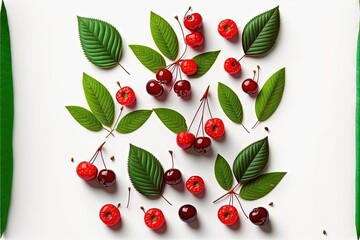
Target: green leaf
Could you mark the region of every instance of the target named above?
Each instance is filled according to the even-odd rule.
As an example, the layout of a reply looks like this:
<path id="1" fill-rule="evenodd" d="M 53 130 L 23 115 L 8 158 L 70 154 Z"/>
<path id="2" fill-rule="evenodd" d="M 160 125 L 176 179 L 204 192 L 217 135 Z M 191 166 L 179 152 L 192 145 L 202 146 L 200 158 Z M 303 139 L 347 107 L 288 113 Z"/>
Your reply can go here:
<path id="1" fill-rule="evenodd" d="M 164 19 L 160 16 L 153 12 L 151 12 L 150 19 L 150 27 L 152 36 L 154 41 L 160 52 L 168 58 L 172 60 L 175 60 L 178 54 L 178 40 L 175 32 L 169 23 Z"/>
<path id="2" fill-rule="evenodd" d="M 82 107 L 78 106 L 66 106 L 67 109 L 74 119 L 85 128 L 91 131 L 99 131 L 103 129 L 103 127 L 99 121 L 95 116 L 95 115 L 88 110 Z"/>
<path id="3" fill-rule="evenodd" d="M 233 172 L 238 182 L 245 182 L 253 179 L 257 177 L 263 170 L 266 166 L 268 162 L 269 152 L 268 137 L 260 140 L 248 146 L 238 154 L 233 164 Z"/>
<path id="4" fill-rule="evenodd" d="M 135 55 L 142 64 L 147 68 L 154 73 L 158 73 L 156 72 L 161 69 L 166 67 L 166 63 L 165 60 L 162 55 L 161 55 L 156 51 L 151 48 L 145 46 L 139 45 L 129 45 L 129 46 Z"/>
<path id="5" fill-rule="evenodd" d="M 234 91 L 223 83 L 219 82 L 218 85 L 218 99 L 221 107 L 224 112 L 228 118 L 232 121 L 236 123 L 241 123 L 243 118 L 243 112 L 241 103 L 238 97 Z"/>
<path id="6" fill-rule="evenodd" d="M 216 60 L 220 52 L 220 50 L 216 51 L 206 52 L 193 57 L 193 60 L 197 63 L 198 67 L 198 68 L 197 72 L 193 75 L 189 76 L 191 78 L 198 78 L 202 76 L 208 72 L 208 71 L 212 66 Z"/>
<path id="7" fill-rule="evenodd" d="M 152 110 L 138 110 L 131 112 L 124 116 L 119 123 L 116 129 L 118 132 L 123 133 L 130 133 L 136 130 L 142 126 L 148 119 L 150 116 L 152 112 Z"/>
<path id="8" fill-rule="evenodd" d="M 255 108 L 256 113 L 257 117 L 260 122 L 267 120 L 275 111 L 279 105 L 281 101 L 285 85 L 285 68 L 282 68 L 272 75 L 266 82 L 260 91 L 256 99 Z"/>
<path id="9" fill-rule="evenodd" d="M 130 148 L 128 162 L 128 173 L 131 181 L 135 189 L 140 193 L 147 197 L 152 198 L 157 198 L 161 196 L 163 185 L 163 177 L 164 171 L 162 166 L 160 162 L 149 152 L 145 150 L 130 144 Z"/>
<path id="10" fill-rule="evenodd" d="M 166 108 L 155 108 L 153 110 L 161 121 L 168 129 L 175 133 L 184 132 L 187 130 L 187 125 L 185 119 L 181 114 L 174 110 Z"/>
<path id="11" fill-rule="evenodd" d="M 109 127 L 112 125 L 114 118 L 114 112 L 115 112 L 113 100 L 108 90 L 99 82 L 95 79 L 88 75 L 83 72 L 83 87 L 86 99 L 91 110 L 98 120 L 104 125 Z"/>
<path id="12" fill-rule="evenodd" d="M 81 45 L 84 52 L 89 61 L 99 67 L 104 68 L 110 68 L 115 67 L 118 63 L 120 59 L 122 48 L 122 40 L 120 34 L 117 29 L 108 23 L 101 20 L 94 19 L 82 17 L 78 16 L 78 26 Z"/>
<path id="13" fill-rule="evenodd" d="M 233 177 L 230 166 L 229 165 L 227 161 L 219 154 L 218 153 L 215 163 L 214 170 L 216 179 L 219 184 L 224 190 L 229 191 L 231 188 L 233 184 Z"/>
<path id="14" fill-rule="evenodd" d="M 269 173 L 258 176 L 258 177 L 242 186 L 241 190 L 240 191 L 240 195 L 243 199 L 248 200 L 256 200 L 263 197 L 273 190 L 285 175 L 287 173 L 285 172 L 271 172 L 273 173 Z"/>
<path id="15" fill-rule="evenodd" d="M 243 48 L 245 55 L 250 56 L 260 56 L 265 54 L 269 52 L 273 47 L 277 39 L 280 28 L 280 16 L 279 7 L 276 7 L 255 17 L 248 22 L 245 27 L 243 32 L 242 39 Z"/>
<path id="16" fill-rule="evenodd" d="M 13 133 L 14 111 L 14 98 L 13 91 L 12 68 L 11 48 L 9 28 L 7 16 L 7 12 L 3 1 L 2 3 L 0 15 L 0 140 L 1 144 L 0 151 L 0 190 L 1 188 L 0 209 L 0 238 L 5 230 L 7 224 L 8 214 L 10 204 L 12 184 L 13 174 Z"/>

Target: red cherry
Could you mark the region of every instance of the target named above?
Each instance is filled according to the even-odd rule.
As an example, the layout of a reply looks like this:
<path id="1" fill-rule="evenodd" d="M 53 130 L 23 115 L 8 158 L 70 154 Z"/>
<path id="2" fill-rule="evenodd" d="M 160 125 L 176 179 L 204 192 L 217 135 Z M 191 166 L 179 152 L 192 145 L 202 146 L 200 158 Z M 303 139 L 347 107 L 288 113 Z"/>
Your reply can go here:
<path id="1" fill-rule="evenodd" d="M 194 144 L 195 138 L 194 134 L 187 132 L 181 132 L 177 134 L 177 136 L 176 141 L 179 147 L 183 149 L 187 149 L 191 147 Z"/>
<path id="2" fill-rule="evenodd" d="M 172 82 L 172 74 L 169 70 L 164 68 L 165 69 L 160 69 L 156 74 L 156 79 L 162 83 L 164 84 L 168 84 L 168 83 Z"/>
<path id="3" fill-rule="evenodd" d="M 241 65 L 239 61 L 234 58 L 229 58 L 225 60 L 224 64 L 224 68 L 226 72 L 232 75 L 239 73 L 241 70 Z"/>
<path id="4" fill-rule="evenodd" d="M 203 180 L 200 176 L 191 176 L 186 182 L 186 186 L 187 190 L 193 194 L 199 194 L 203 192 L 205 188 L 205 184 Z"/>
<path id="5" fill-rule="evenodd" d="M 181 69 L 183 73 L 185 73 L 187 75 L 192 75 L 196 73 L 198 68 L 197 63 L 192 59 L 185 59 L 187 60 L 182 60 L 180 66 Z"/>
<path id="6" fill-rule="evenodd" d="M 119 103 L 120 104 L 125 106 L 129 106 L 133 104 L 135 102 L 136 98 L 135 91 L 134 93 L 133 89 L 127 86 L 123 87 L 121 87 L 120 90 L 117 91 L 116 95 L 116 99 Z"/>
<path id="7" fill-rule="evenodd" d="M 233 225 L 238 219 L 238 212 L 237 210 L 234 206 L 230 205 L 225 205 L 221 207 L 220 207 L 218 211 L 218 217 L 221 222 L 226 225 Z"/>
<path id="8" fill-rule="evenodd" d="M 204 37 L 202 33 L 198 32 L 192 32 L 185 37 L 185 41 L 187 45 L 193 48 L 196 48 L 202 46 L 204 42 Z"/>
<path id="9" fill-rule="evenodd" d="M 211 145 L 211 139 L 207 137 L 197 137 L 194 142 L 194 150 L 197 152 L 201 154 L 204 154 L 210 149 Z"/>
<path id="10" fill-rule="evenodd" d="M 116 175 L 113 170 L 103 169 L 99 172 L 98 176 L 98 180 L 101 186 L 105 187 L 109 187 L 113 185 L 116 181 Z"/>
<path id="11" fill-rule="evenodd" d="M 147 210 L 144 216 L 144 219 L 145 223 L 150 229 L 155 230 L 156 230 L 162 227 L 165 223 L 165 218 L 161 210 L 157 208 L 152 208 L 148 210 Z"/>
<path id="12" fill-rule="evenodd" d="M 250 94 L 254 94 L 256 93 L 258 88 L 258 84 L 252 79 L 249 78 L 249 79 L 244 80 L 242 84 L 242 90 L 246 93 Z"/>
<path id="13" fill-rule="evenodd" d="M 200 29 L 202 25 L 202 16 L 198 13 L 194 13 L 186 15 L 183 22 L 184 22 L 184 25 L 187 29 L 192 31 Z"/>
<path id="14" fill-rule="evenodd" d="M 250 221 L 256 225 L 262 225 L 266 224 L 269 220 L 269 214 L 265 207 L 259 207 L 257 208 L 255 208 L 250 212 L 249 217 Z"/>
<path id="15" fill-rule="evenodd" d="M 119 223 L 121 219 L 121 215 L 119 210 L 115 205 L 111 204 L 106 204 L 100 209 L 100 213 L 99 214 L 101 220 L 108 226 L 114 226 Z"/>
<path id="16" fill-rule="evenodd" d="M 177 95 L 179 97 L 186 97 L 190 95 L 191 93 L 191 85 L 189 81 L 185 80 L 178 80 L 180 81 L 176 81 L 174 85 L 174 91 Z"/>
<path id="17" fill-rule="evenodd" d="M 147 82 L 146 87 L 147 92 L 151 95 L 155 97 L 158 97 L 162 95 L 164 91 L 164 89 L 161 83 L 156 80 L 151 80 Z"/>
<path id="18" fill-rule="evenodd" d="M 221 36 L 227 39 L 230 39 L 234 37 L 238 32 L 238 28 L 236 24 L 233 20 L 229 19 L 225 19 L 220 22 L 218 26 L 218 31 Z"/>
<path id="19" fill-rule="evenodd" d="M 164 173 L 164 179 L 166 184 L 172 185 L 176 185 L 180 183 L 182 179 L 182 175 L 180 171 L 180 170 L 173 168 L 168 170 Z"/>
<path id="20" fill-rule="evenodd" d="M 214 118 L 207 120 L 207 122 L 205 124 L 205 132 L 211 137 L 215 139 L 218 138 L 222 137 L 225 133 L 225 129 L 224 124 L 222 120 L 218 118 Z"/>
<path id="21" fill-rule="evenodd" d="M 84 162 L 80 162 L 77 167 L 76 170 L 77 173 L 80 178 L 86 181 L 90 181 L 96 178 L 98 171 L 97 167 L 94 165 L 86 161 L 82 161 Z"/>
<path id="22" fill-rule="evenodd" d="M 193 205 L 187 204 L 184 205 L 179 208 L 179 209 L 178 213 L 181 220 L 187 223 L 190 223 L 195 221 L 197 217 L 197 212 L 196 208 Z"/>

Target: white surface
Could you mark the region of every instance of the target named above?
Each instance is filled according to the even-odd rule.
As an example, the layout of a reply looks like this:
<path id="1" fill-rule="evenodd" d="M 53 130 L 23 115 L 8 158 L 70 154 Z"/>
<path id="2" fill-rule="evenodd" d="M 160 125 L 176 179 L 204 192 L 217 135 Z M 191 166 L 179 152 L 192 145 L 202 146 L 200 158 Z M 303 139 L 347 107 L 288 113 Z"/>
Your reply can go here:
<path id="1" fill-rule="evenodd" d="M 11 29 L 16 105 L 15 128 L 15 163 L 12 202 L 8 225 L 4 239 L 237 239 L 355 239 L 354 216 L 354 136 L 355 56 L 358 15 L 357 1 L 305 1 L 274 0 L 268 1 L 204 1 L 113 1 L 50 1 L 40 0 L 26 1 L 6 1 Z M 65 109 L 64 105 L 79 105 L 87 107 L 81 84 L 82 71 L 96 78 L 114 93 L 117 89 L 116 80 L 133 87 L 138 97 L 137 108 L 172 107 L 179 111 L 190 121 L 203 92 L 210 83 L 210 103 L 214 114 L 224 120 L 227 130 L 226 141 L 213 143 L 213 153 L 208 157 L 188 155 L 176 146 L 175 135 L 166 129 L 153 114 L 149 121 L 139 130 L 129 135 L 119 135 L 109 139 L 105 149 L 105 156 L 115 155 L 115 162 L 108 161 L 108 167 L 116 170 L 118 189 L 114 194 L 92 187 L 79 179 L 75 172 L 76 164 L 83 160 L 89 159 L 106 134 L 89 132 L 76 123 Z M 154 47 L 149 28 L 149 11 L 153 10 L 168 20 L 180 36 L 180 31 L 173 15 L 182 16 L 189 5 L 203 15 L 206 35 L 206 50 L 222 50 L 213 68 L 202 79 L 192 80 L 193 94 L 190 102 L 179 99 L 172 93 L 165 102 L 157 101 L 145 93 L 145 82 L 155 76 L 140 64 L 127 45 L 140 44 Z M 276 189 L 264 198 L 254 202 L 242 201 L 247 212 L 257 206 L 266 206 L 271 216 L 271 232 L 266 232 L 250 223 L 240 213 L 241 223 L 239 229 L 233 230 L 221 224 L 216 217 L 217 209 L 226 201 L 212 205 L 213 200 L 225 192 L 217 185 L 213 172 L 214 161 L 217 151 L 232 162 L 238 152 L 250 143 L 265 136 L 264 126 L 269 126 L 271 132 L 269 136 L 271 155 L 267 171 L 287 171 L 288 173 Z M 174 149 L 177 168 L 182 170 L 185 179 L 194 174 L 202 175 L 207 185 L 205 198 L 200 199 L 185 191 L 181 193 L 167 185 L 164 194 L 173 204 L 172 208 L 163 200 L 149 200 L 132 190 L 130 209 L 122 208 L 122 227 L 117 230 L 111 230 L 101 223 L 98 217 L 99 208 L 106 203 L 126 203 L 127 187 L 131 185 L 127 175 L 126 165 L 129 142 L 148 150 L 158 157 L 167 170 L 171 165 L 167 149 Z M 240 91 L 241 80 L 251 75 L 256 63 L 262 66 L 261 85 L 274 71 L 286 66 L 286 86 L 282 102 L 276 113 L 248 136 L 241 127 L 230 122 L 222 112 L 217 100 L 216 87 L 218 80 L 234 88 L 240 97 L 245 111 L 244 125 L 251 127 L 256 120 L 253 100 Z M 266 58 L 243 60 L 243 77 L 235 80 L 224 72 L 222 66 L 226 57 L 242 55 L 241 41 L 232 44 L 219 36 L 216 26 L 224 18 L 233 18 L 241 29 L 250 18 L 279 4 L 282 23 L 278 44 Z M 107 71 L 94 67 L 83 55 L 78 38 L 77 15 L 102 19 L 115 25 L 122 35 L 124 42 L 122 64 L 132 73 L 128 77 L 120 67 Z M 143 222 L 140 206 L 161 208 L 167 220 L 167 230 L 161 235 L 148 229 Z M 200 224 L 199 229 L 194 229 L 181 222 L 177 215 L 178 206 L 192 202 L 198 209 Z M 187 53 L 188 58 L 197 53 L 192 50 Z M 275 202 L 273 208 L 266 205 L 271 201 Z M 329 233 L 326 237 L 322 235 L 323 228 Z M 180 40 L 181 50 L 185 47 Z M 70 162 L 72 156 L 76 163 Z"/>

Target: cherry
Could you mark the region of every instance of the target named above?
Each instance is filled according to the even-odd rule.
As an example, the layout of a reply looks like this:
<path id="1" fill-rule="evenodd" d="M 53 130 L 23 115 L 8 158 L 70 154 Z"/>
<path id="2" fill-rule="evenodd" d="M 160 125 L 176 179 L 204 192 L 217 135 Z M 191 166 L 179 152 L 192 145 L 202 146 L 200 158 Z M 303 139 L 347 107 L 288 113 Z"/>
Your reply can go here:
<path id="1" fill-rule="evenodd" d="M 99 214 L 101 220 L 108 226 L 114 226 L 119 223 L 121 219 L 121 215 L 119 210 L 115 205 L 111 204 L 106 204 L 100 209 L 100 213 Z"/>
<path id="2" fill-rule="evenodd" d="M 82 179 L 86 181 L 90 181 L 96 178 L 97 174 L 98 174 L 98 170 L 96 166 L 91 163 L 87 162 L 88 161 L 84 161 L 79 163 L 76 169 L 77 175 Z"/>
<path id="3" fill-rule="evenodd" d="M 234 206 L 230 205 L 225 205 L 221 207 L 220 207 L 218 211 L 218 217 L 221 222 L 226 225 L 233 225 L 238 219 L 238 212 L 236 208 Z"/>
<path id="4" fill-rule="evenodd" d="M 185 15 L 183 22 L 184 22 L 184 26 L 189 30 L 192 31 L 200 29 L 202 26 L 202 16 L 198 13 L 187 14 L 191 8 L 190 6 L 189 8 Z"/>
<path id="5" fill-rule="evenodd" d="M 180 170 L 174 168 L 174 164 L 173 153 L 172 151 L 169 151 L 170 154 L 172 159 L 172 168 L 168 170 L 164 173 L 164 177 L 165 183 L 171 185 L 175 185 L 180 183 L 182 179 L 182 175 L 180 171 Z"/>
<path id="6" fill-rule="evenodd" d="M 239 61 L 234 58 L 229 58 L 225 60 L 224 64 L 224 68 L 226 72 L 232 75 L 239 73 L 241 70 L 241 65 Z"/>
<path id="7" fill-rule="evenodd" d="M 202 33 L 198 32 L 192 32 L 185 37 L 185 41 L 187 45 L 193 48 L 196 48 L 202 46 L 204 42 L 204 37 Z"/>
<path id="8" fill-rule="evenodd" d="M 146 87 L 147 92 L 151 95 L 155 97 L 158 97 L 162 95 L 164 91 L 164 89 L 161 83 L 156 80 L 151 80 L 147 82 Z"/>
<path id="9" fill-rule="evenodd" d="M 187 75 L 192 75 L 196 73 L 198 68 L 197 63 L 192 59 L 186 59 L 181 61 L 180 66 L 182 72 Z"/>
<path id="10" fill-rule="evenodd" d="M 169 70 L 164 68 L 165 69 L 160 69 L 156 74 L 156 79 L 160 82 L 164 84 L 167 84 L 171 82 L 172 80 L 172 74 Z"/>
<path id="11" fill-rule="evenodd" d="M 259 226 L 262 225 L 266 224 L 269 220 L 269 214 L 267 210 L 263 207 L 257 207 L 259 208 L 255 208 L 250 212 L 249 217 L 250 221 L 254 224 Z"/>
<path id="12" fill-rule="evenodd" d="M 211 137 L 215 139 L 218 138 L 222 137 L 225 133 L 225 129 L 224 124 L 222 120 L 218 118 L 212 118 L 208 120 L 207 121 L 205 124 L 205 132 Z"/>
<path id="13" fill-rule="evenodd" d="M 186 182 L 186 186 L 187 190 L 193 194 L 199 194 L 203 192 L 205 188 L 205 184 L 203 180 L 200 176 L 191 176 Z"/>
<path id="14" fill-rule="evenodd" d="M 194 146 L 195 151 L 201 154 L 204 154 L 210 149 L 211 145 L 211 139 L 207 137 L 198 137 L 195 139 Z"/>
<path id="15" fill-rule="evenodd" d="M 258 88 L 258 84 L 252 79 L 249 78 L 249 79 L 244 80 L 242 84 L 242 89 L 245 93 L 250 94 L 254 94 L 256 93 Z"/>
<path id="16" fill-rule="evenodd" d="M 177 135 L 176 141 L 179 147 L 183 149 L 187 149 L 194 145 L 195 138 L 194 134 L 187 132 L 179 132 Z"/>
<path id="17" fill-rule="evenodd" d="M 106 169 L 102 169 L 99 173 L 98 178 L 98 180 L 101 186 L 105 187 L 109 187 L 113 185 L 116 181 L 116 173 L 115 175 L 114 171 Z"/>
<path id="18" fill-rule="evenodd" d="M 147 226 L 148 227 L 153 230 L 157 230 L 161 228 L 165 223 L 165 218 L 162 211 L 160 209 L 156 208 L 152 208 L 150 209 L 145 212 L 144 208 L 142 206 L 141 208 L 145 213 L 144 217 L 144 221 Z"/>
<path id="19" fill-rule="evenodd" d="M 121 87 L 119 82 L 117 82 L 120 88 L 117 92 L 116 95 L 116 99 L 118 102 L 120 104 L 124 106 L 129 106 L 133 104 L 135 102 L 136 98 L 135 91 L 134 93 L 133 89 L 127 86 L 123 87 Z"/>
<path id="20" fill-rule="evenodd" d="M 191 93 L 191 85 L 189 81 L 185 80 L 178 80 L 180 81 L 176 81 L 174 85 L 174 92 L 178 95 L 176 96 L 182 97 L 186 97 L 190 95 Z"/>
<path id="21" fill-rule="evenodd" d="M 236 24 L 233 20 L 229 19 L 225 19 L 220 22 L 218 26 L 218 31 L 221 36 L 227 39 L 230 39 L 234 37 L 238 32 L 238 28 Z"/>
<path id="22" fill-rule="evenodd" d="M 197 216 L 197 212 L 196 208 L 193 205 L 187 204 L 180 207 L 178 213 L 181 220 L 187 223 L 190 223 L 196 220 Z"/>

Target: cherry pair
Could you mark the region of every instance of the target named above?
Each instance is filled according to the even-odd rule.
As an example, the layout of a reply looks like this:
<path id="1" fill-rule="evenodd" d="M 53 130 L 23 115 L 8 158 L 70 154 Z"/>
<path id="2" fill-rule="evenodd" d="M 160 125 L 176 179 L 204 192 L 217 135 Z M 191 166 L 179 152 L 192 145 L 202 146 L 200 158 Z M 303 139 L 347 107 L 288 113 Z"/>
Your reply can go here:
<path id="1" fill-rule="evenodd" d="M 186 28 L 192 32 L 187 35 L 186 34 L 185 41 L 186 45 L 191 46 L 189 47 L 196 48 L 201 47 L 204 43 L 204 38 L 203 34 L 199 31 L 202 27 L 202 17 L 199 13 L 195 13 L 189 14 L 187 13 L 191 10 L 190 6 L 188 10 L 185 14 L 183 22 L 185 27 Z"/>

